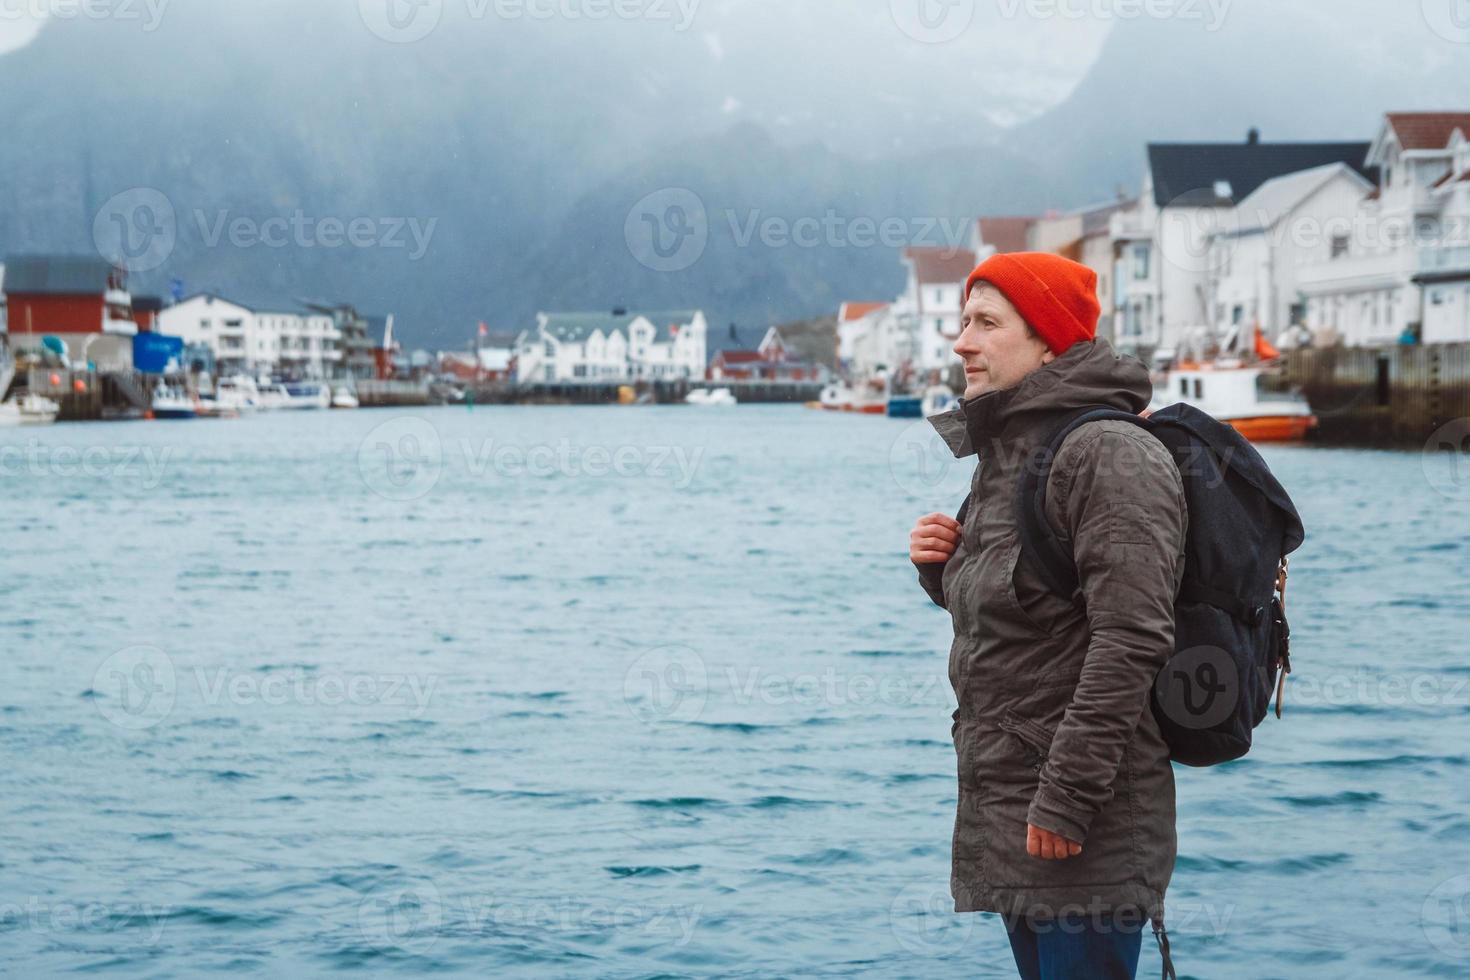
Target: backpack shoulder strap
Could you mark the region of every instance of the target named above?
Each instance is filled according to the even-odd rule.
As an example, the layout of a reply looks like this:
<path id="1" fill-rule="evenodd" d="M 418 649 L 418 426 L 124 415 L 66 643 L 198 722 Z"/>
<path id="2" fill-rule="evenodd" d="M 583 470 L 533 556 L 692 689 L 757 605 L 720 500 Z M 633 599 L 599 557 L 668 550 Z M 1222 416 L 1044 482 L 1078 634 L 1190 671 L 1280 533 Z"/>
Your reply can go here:
<path id="1" fill-rule="evenodd" d="M 1022 552 L 1031 562 L 1048 588 L 1055 593 L 1080 602 L 1081 597 L 1072 543 L 1067 530 L 1054 527 L 1046 516 L 1047 486 L 1053 463 L 1067 437 L 1083 425 L 1101 421 L 1123 421 L 1151 430 L 1150 420 L 1129 412 L 1103 407 L 1091 407 L 1079 410 L 1065 417 L 1043 444 L 1038 446 L 1023 464 L 1018 486 L 1016 512 Z"/>

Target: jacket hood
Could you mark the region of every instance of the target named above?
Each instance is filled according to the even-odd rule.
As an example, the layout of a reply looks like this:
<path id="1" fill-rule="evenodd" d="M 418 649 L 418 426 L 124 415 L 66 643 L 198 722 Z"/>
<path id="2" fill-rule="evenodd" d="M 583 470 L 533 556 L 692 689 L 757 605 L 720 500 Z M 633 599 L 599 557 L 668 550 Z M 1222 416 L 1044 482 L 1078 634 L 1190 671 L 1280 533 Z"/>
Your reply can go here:
<path id="1" fill-rule="evenodd" d="M 954 411 L 931 416 L 928 420 L 958 459 L 976 454 L 976 446 L 991 442 L 1008 442 L 1020 437 L 1046 418 L 1093 406 L 1138 413 L 1148 406 L 1153 388 L 1146 365 L 1132 356 L 1118 354 L 1105 338 L 1091 342 L 1076 344 L 1059 357 L 1026 376 L 1018 385 L 962 401 Z"/>

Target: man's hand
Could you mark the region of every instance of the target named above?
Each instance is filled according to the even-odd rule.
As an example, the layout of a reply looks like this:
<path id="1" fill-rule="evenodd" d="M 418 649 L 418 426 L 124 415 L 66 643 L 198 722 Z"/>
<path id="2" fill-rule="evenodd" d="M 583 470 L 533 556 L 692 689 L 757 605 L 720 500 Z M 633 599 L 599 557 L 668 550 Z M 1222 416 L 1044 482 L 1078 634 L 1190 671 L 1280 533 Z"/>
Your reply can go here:
<path id="1" fill-rule="evenodd" d="M 910 559 L 919 564 L 946 562 L 953 554 L 961 538 L 961 529 L 959 523 L 943 513 L 932 513 L 919 519 L 910 535 Z"/>
<path id="2" fill-rule="evenodd" d="M 1082 850 L 1082 845 L 1052 832 L 1037 827 L 1028 823 L 1026 847 L 1030 856 L 1049 860 L 1054 859 L 1061 860 L 1080 854 Z"/>

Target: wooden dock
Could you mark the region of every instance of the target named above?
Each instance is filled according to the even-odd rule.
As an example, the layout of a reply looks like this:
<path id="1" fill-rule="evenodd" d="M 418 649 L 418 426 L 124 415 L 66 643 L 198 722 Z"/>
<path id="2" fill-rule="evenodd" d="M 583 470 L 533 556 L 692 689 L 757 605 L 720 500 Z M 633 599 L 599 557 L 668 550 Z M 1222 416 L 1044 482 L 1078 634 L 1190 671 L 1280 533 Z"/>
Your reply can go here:
<path id="1" fill-rule="evenodd" d="M 1454 420 L 1470 417 L 1470 342 L 1389 347 L 1313 349 L 1289 352 L 1281 358 L 1285 380 L 1305 393 L 1320 424 L 1312 438 L 1318 444 L 1421 447 L 1438 428 Z"/>

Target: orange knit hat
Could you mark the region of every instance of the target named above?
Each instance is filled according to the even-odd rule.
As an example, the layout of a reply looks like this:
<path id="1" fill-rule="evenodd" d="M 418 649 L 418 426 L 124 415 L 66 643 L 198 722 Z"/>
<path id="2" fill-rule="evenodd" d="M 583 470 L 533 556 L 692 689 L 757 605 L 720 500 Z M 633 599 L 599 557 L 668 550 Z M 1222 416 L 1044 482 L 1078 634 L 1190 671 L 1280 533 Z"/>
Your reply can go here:
<path id="1" fill-rule="evenodd" d="M 1015 252 L 995 254 L 978 266 L 969 276 L 964 289 L 964 302 L 968 301 L 972 289 L 977 282 L 984 281 L 994 285 L 1017 309 L 1025 320 L 1058 357 L 1077 342 L 1094 340 L 1100 311 L 1096 290 L 1097 277 L 1094 271 L 1086 266 L 1053 253 Z"/>

